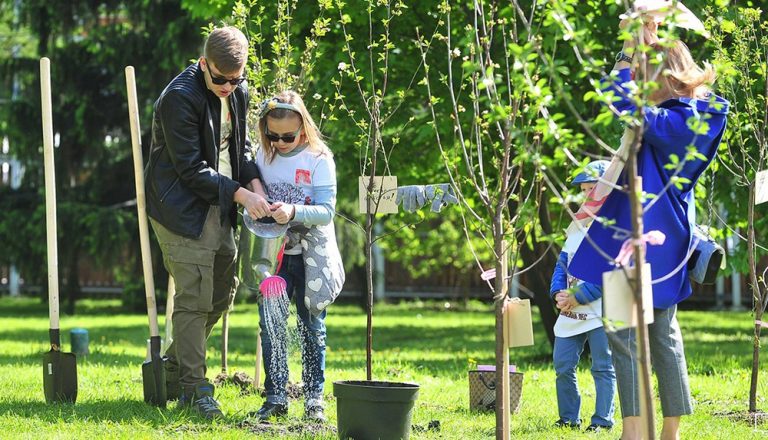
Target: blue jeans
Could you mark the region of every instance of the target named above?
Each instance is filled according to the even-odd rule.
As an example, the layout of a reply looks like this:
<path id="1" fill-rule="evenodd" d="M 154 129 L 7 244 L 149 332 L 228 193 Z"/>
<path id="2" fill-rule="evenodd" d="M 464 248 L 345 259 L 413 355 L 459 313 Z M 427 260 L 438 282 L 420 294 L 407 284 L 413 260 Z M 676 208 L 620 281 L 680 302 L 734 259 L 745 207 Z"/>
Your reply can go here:
<path id="1" fill-rule="evenodd" d="M 576 369 L 586 341 L 588 340 L 592 358 L 591 372 L 595 383 L 596 393 L 596 404 L 595 411 L 591 419 L 591 424 L 609 427 L 613 426 L 613 418 L 614 408 L 613 399 L 616 386 L 616 378 L 614 370 L 607 336 L 602 326 L 585 333 L 563 338 L 556 336 L 553 357 L 556 374 L 556 385 L 559 415 L 561 420 L 573 424 L 581 424 L 580 409 L 581 399 L 576 380 Z"/>
<path id="2" fill-rule="evenodd" d="M 298 315 L 297 320 L 302 352 L 302 379 L 304 386 L 305 406 L 322 406 L 324 381 L 326 339 L 325 310 L 318 316 L 312 316 L 307 310 L 304 299 L 305 295 L 305 275 L 303 259 L 302 255 L 284 255 L 281 267 L 278 274 L 286 280 L 288 297 L 295 300 Z M 260 303 L 259 311 L 260 319 L 260 328 L 265 376 L 264 385 L 268 403 L 287 404 L 287 394 L 286 389 L 288 381 L 287 341 L 273 341 L 284 345 L 279 349 L 273 351 L 273 343 L 265 326 L 264 310 Z M 272 365 L 279 365 L 278 371 L 272 371 Z M 273 356 L 278 356 L 274 363 Z"/>

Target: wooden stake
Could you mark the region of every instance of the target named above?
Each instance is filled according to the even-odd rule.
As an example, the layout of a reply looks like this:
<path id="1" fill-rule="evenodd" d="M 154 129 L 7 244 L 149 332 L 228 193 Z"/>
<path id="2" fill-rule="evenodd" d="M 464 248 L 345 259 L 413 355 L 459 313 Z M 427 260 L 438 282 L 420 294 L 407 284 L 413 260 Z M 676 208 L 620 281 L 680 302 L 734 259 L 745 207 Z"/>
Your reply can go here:
<path id="1" fill-rule="evenodd" d="M 630 172 L 629 187 L 629 195 L 632 217 L 632 238 L 634 242 L 635 275 L 634 280 L 630 280 L 634 288 L 634 309 L 637 315 L 636 339 L 638 380 L 641 408 L 640 415 L 643 432 L 643 439 L 655 440 L 655 414 L 651 383 L 650 354 L 647 325 L 645 321 L 642 297 L 643 287 L 642 269 L 645 263 L 645 249 L 640 243 L 640 238 L 643 234 L 642 204 L 640 199 L 642 192 L 642 178 L 637 175 L 636 153 L 632 151 L 629 155 L 628 166 Z"/>
<path id="2" fill-rule="evenodd" d="M 497 248 L 497 253 L 500 257 L 495 285 L 497 294 L 495 303 L 496 307 L 496 396 L 495 404 L 496 416 L 496 440 L 510 440 L 510 410 L 509 355 L 509 350 L 505 331 L 504 307 L 505 309 L 508 288 L 507 279 L 508 266 L 507 261 L 508 256 L 507 249 L 507 242 L 502 239 L 500 249 Z"/>

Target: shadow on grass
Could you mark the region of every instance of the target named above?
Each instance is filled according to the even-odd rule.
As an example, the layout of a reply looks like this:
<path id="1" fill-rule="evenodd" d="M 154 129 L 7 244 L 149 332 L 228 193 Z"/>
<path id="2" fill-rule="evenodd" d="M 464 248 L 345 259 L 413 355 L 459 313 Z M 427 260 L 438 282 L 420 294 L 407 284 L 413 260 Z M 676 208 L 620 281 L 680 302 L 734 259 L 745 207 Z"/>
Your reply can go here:
<path id="1" fill-rule="evenodd" d="M 193 434 L 197 431 L 206 431 L 211 429 L 211 422 L 200 417 L 186 409 L 178 409 L 175 402 L 169 402 L 167 408 L 160 408 L 149 405 L 142 401 L 123 399 L 79 401 L 75 404 L 63 404 L 59 403 L 49 404 L 43 401 L 16 401 L 12 400 L 0 401 L 0 417 L 18 417 L 38 420 L 58 425 L 69 423 L 91 422 L 109 422 L 130 424 L 140 420 L 143 425 L 178 433 Z M 241 424 L 246 417 L 244 412 L 236 412 L 214 422 L 218 425 L 228 425 L 234 428 Z"/>
<path id="2" fill-rule="evenodd" d="M 0 317 L 17 318 L 28 317 L 43 318 L 47 319 L 48 315 L 48 303 L 37 298 L 26 297 L 18 298 L 13 298 L 5 297 L 0 299 Z M 126 313 L 121 305 L 120 300 L 79 300 L 76 304 L 74 316 L 85 315 L 114 315 Z M 60 293 L 60 299 L 66 295 Z M 61 310 L 62 316 L 68 316 Z"/>
<path id="3" fill-rule="evenodd" d="M 0 401 L 0 416 L 15 416 L 36 419 L 52 423 L 71 423 L 83 421 L 98 421 L 131 422 L 138 418 L 142 419 L 146 423 L 154 427 L 167 426 L 168 422 L 163 414 L 172 410 L 164 410 L 148 405 L 141 401 L 122 399 L 78 402 L 74 404 L 49 404 L 43 401 Z"/>
<path id="4" fill-rule="evenodd" d="M 383 305 L 375 310 L 373 339 L 374 349 L 374 362 L 391 364 L 395 370 L 402 368 L 420 369 L 434 376 L 464 374 L 469 362 L 493 363 L 495 348 L 492 309 L 464 312 L 438 310 L 433 303 L 414 303 Z M 748 321 L 744 325 L 745 333 L 733 333 L 733 315 L 726 312 L 685 312 L 683 335 L 691 372 L 695 374 L 713 374 L 735 368 L 750 368 L 751 346 Z M 145 322 L 125 325 L 121 318 L 141 316 L 123 313 L 118 300 L 85 300 L 78 302 L 78 319 L 115 317 L 89 326 L 91 355 L 77 362 L 112 364 L 141 364 L 148 332 Z M 0 354 L 0 365 L 20 363 L 37 367 L 47 346 L 47 305 L 34 298 L 0 298 L 0 317 L 37 318 L 21 325 L 35 328 L 5 328 L 0 335 L 0 343 L 22 343 L 33 348 L 39 345 L 40 353 Z M 328 367 L 336 369 L 365 369 L 365 315 L 359 308 L 341 305 L 332 309 L 328 318 Z M 244 315 L 252 318 L 244 324 L 231 326 L 229 336 L 229 356 L 255 356 L 258 325 L 255 304 L 237 304 L 234 316 L 241 315 L 234 323 L 240 324 Z M 551 352 L 543 330 L 534 315 L 535 347 L 510 350 L 511 362 L 520 366 L 531 365 L 546 368 L 551 364 Z M 219 323 L 208 342 L 209 365 L 216 364 L 221 351 L 221 328 Z M 70 349 L 68 329 L 62 329 L 62 344 L 65 351 Z M 583 356 L 584 367 L 589 368 L 589 356 Z"/>

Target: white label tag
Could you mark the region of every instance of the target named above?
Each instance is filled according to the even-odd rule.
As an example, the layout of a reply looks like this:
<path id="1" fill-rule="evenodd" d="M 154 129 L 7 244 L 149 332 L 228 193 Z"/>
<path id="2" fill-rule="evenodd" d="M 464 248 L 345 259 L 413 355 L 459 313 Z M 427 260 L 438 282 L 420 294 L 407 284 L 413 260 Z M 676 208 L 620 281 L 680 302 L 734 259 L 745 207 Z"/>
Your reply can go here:
<path id="1" fill-rule="evenodd" d="M 48 363 L 47 366 L 48 371 L 48 375 L 52 375 L 52 363 Z"/>
<path id="2" fill-rule="evenodd" d="M 636 305 L 634 300 L 633 285 L 629 282 L 635 278 L 635 268 L 619 268 L 614 270 L 603 273 L 603 316 L 612 323 L 615 329 L 637 327 L 637 320 Z M 642 299 L 645 325 L 650 324 L 654 322 L 651 274 L 650 263 L 645 263 L 642 273 L 643 282 L 642 291 Z"/>
<path id="3" fill-rule="evenodd" d="M 374 176 L 374 182 L 372 193 L 366 197 L 368 186 L 370 182 L 370 176 L 359 176 L 359 213 L 366 213 L 389 214 L 398 212 L 398 207 L 395 202 L 397 191 L 397 176 Z M 366 205 L 366 198 L 368 203 Z"/>
<path id="4" fill-rule="evenodd" d="M 529 298 L 522 300 L 515 298 L 505 303 L 503 311 L 503 337 L 508 347 L 512 347 L 529 346 L 534 344 L 532 325 L 532 316 L 530 302 Z"/>
<path id="5" fill-rule="evenodd" d="M 764 170 L 756 173 L 755 184 L 755 205 L 760 204 L 768 201 L 768 170 Z"/>

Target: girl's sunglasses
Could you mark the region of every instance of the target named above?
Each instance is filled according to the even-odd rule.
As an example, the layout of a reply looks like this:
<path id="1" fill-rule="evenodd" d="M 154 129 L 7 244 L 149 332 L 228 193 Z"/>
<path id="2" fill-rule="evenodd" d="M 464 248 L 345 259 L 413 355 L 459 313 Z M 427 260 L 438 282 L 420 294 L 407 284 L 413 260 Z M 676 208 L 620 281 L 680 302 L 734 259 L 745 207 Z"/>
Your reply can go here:
<path id="1" fill-rule="evenodd" d="M 274 142 L 278 142 L 281 140 L 284 142 L 289 144 L 294 142 L 296 138 L 300 133 L 302 127 L 299 127 L 293 134 L 287 135 L 277 135 L 268 131 L 265 132 L 265 135 L 269 141 Z"/>

